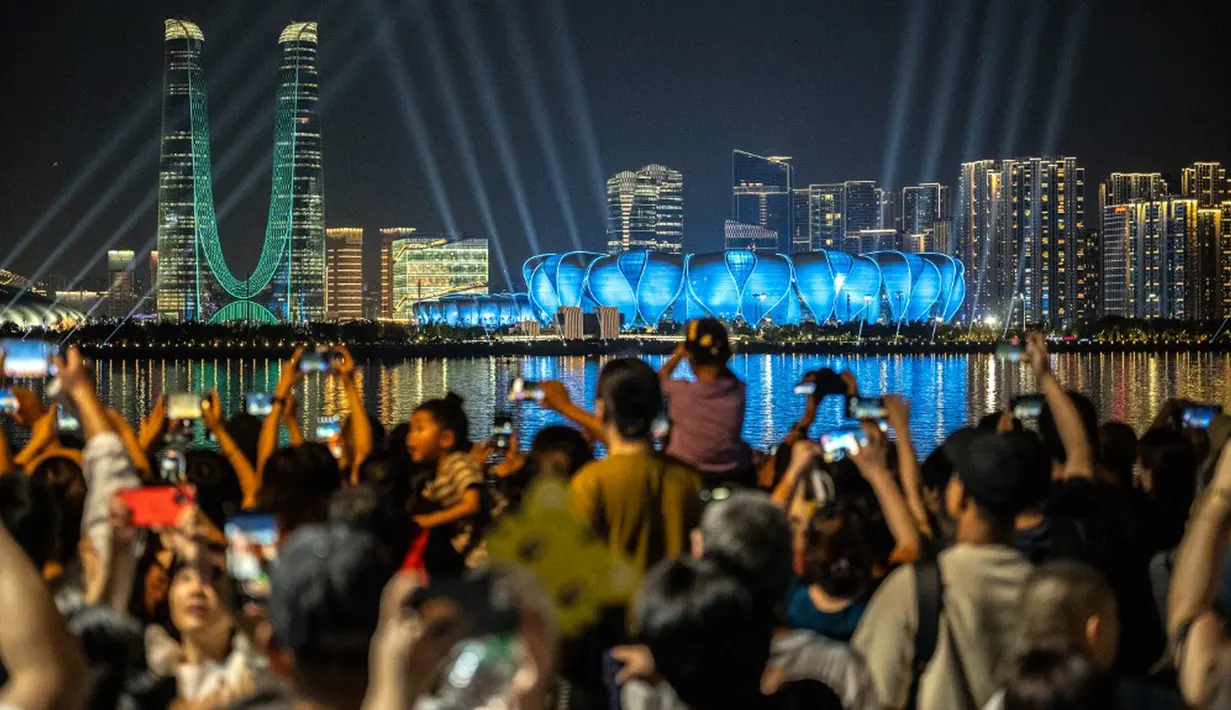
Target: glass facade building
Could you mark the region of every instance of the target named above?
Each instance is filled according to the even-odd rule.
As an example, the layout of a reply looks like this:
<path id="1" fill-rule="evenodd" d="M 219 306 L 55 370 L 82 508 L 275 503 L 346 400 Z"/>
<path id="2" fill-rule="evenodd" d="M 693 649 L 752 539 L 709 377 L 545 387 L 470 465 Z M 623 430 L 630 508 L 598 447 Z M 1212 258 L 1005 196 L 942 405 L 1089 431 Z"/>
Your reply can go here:
<path id="1" fill-rule="evenodd" d="M 877 188 L 874 181 L 848 181 L 843 184 L 843 250 L 854 253 L 859 251 L 858 234 L 863 231 L 879 229 L 881 221 L 880 217 L 881 211 Z"/>
<path id="2" fill-rule="evenodd" d="M 108 283 L 107 316 L 111 318 L 125 318 L 136 304 L 135 265 L 135 252 L 131 250 L 110 250 L 107 255 Z"/>
<path id="3" fill-rule="evenodd" d="M 208 106 L 202 58 L 205 37 L 198 26 L 185 20 L 168 19 L 165 25 L 164 94 L 159 182 L 157 311 L 159 318 L 172 322 L 222 320 L 240 315 L 264 321 L 313 321 L 325 317 L 325 284 L 324 205 L 316 60 L 317 30 L 316 23 L 292 23 L 280 35 L 281 58 L 275 110 L 272 190 L 266 229 L 257 265 L 248 274 L 236 275 L 227 265 L 219 237 L 212 187 Z"/>
<path id="4" fill-rule="evenodd" d="M 732 184 L 733 202 L 732 221 L 758 226 L 773 232 L 778 241 L 775 249 L 787 252 L 792 235 L 792 167 L 785 157 L 765 157 L 735 149 L 732 159 Z"/>
<path id="5" fill-rule="evenodd" d="M 948 220 L 948 188 L 938 183 L 925 183 L 919 185 L 903 187 L 901 195 L 902 219 L 901 229 L 907 251 L 945 251 L 950 247 L 946 244 L 940 244 L 936 238 L 937 224 Z"/>
<path id="6" fill-rule="evenodd" d="M 393 305 L 393 319 L 410 320 L 415 316 L 414 307 L 416 303 L 452 295 L 488 293 L 489 279 L 489 241 L 483 238 L 452 239 L 440 237 L 410 237 L 393 240 L 391 258 Z"/>
<path id="7" fill-rule="evenodd" d="M 523 266 L 530 306 L 540 322 L 550 322 L 560 307 L 571 307 L 590 314 L 601 305 L 619 310 L 625 327 L 654 327 L 667 318 L 677 321 L 710 316 L 726 320 L 795 324 L 804 321 L 928 322 L 937 318 L 950 322 L 957 314 L 965 295 L 964 266 L 952 257 L 941 253 L 908 254 L 892 250 L 859 255 L 823 250 L 792 256 L 775 253 L 732 250 L 721 252 L 686 256 L 645 251 L 606 255 L 584 252 L 536 255 Z"/>
<path id="8" fill-rule="evenodd" d="M 616 253 L 639 249 L 652 249 L 679 254 L 682 248 L 683 226 L 683 178 L 680 172 L 655 163 L 634 171 L 624 171 L 612 176 L 607 182 L 608 216 L 607 239 L 609 252 Z"/>

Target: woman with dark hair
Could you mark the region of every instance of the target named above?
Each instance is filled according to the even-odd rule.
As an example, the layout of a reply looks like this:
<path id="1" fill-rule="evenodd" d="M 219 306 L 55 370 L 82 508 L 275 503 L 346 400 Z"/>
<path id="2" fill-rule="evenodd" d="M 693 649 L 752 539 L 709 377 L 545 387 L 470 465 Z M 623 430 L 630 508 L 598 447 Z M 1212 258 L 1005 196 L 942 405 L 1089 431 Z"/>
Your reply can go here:
<path id="1" fill-rule="evenodd" d="M 1085 654 L 1075 651 L 1033 650 L 1027 652 L 1009 666 L 1002 710 L 1113 710 L 1119 706 L 1115 682 L 1109 673 L 1101 669 Z"/>
<path id="2" fill-rule="evenodd" d="M 788 591 L 786 613 L 790 628 L 806 629 L 836 641 L 849 642 L 866 607 L 866 599 L 874 584 L 875 555 L 870 545 L 869 524 L 860 505 L 841 503 L 817 511 L 809 522 L 804 534 L 803 575 Z"/>

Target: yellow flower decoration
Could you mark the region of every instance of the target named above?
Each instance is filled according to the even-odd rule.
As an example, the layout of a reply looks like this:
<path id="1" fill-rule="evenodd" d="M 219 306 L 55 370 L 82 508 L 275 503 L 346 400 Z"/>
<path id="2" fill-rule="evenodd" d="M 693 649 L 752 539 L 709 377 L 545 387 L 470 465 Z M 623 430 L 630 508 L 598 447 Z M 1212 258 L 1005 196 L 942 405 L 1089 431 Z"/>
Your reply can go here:
<path id="1" fill-rule="evenodd" d="M 587 526 L 571 512 L 566 484 L 553 476 L 542 476 L 530 487 L 519 514 L 501 516 L 487 538 L 487 550 L 490 561 L 521 566 L 534 574 L 552 596 L 561 633 L 567 636 L 577 636 L 596 620 L 603 605 L 627 603 L 639 582 L 635 569 L 628 560 L 617 557 L 605 546 L 596 541 Z"/>

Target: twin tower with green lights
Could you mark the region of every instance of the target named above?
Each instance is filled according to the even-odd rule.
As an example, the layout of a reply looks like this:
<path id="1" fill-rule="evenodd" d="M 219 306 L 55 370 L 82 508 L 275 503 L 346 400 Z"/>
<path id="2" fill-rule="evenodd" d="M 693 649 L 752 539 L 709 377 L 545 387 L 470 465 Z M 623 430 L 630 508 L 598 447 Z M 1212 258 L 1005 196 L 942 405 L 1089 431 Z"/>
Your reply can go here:
<path id="1" fill-rule="evenodd" d="M 175 322 L 307 322 L 324 320 L 326 296 L 324 196 L 316 23 L 301 22 L 289 24 L 281 33 L 270 206 L 258 262 L 252 270 L 237 274 L 228 265 L 219 235 L 212 183 L 209 121 L 202 55 L 205 35 L 191 21 L 167 19 L 165 31 L 165 56 L 158 213 L 157 312 L 160 320 Z M 231 235 L 232 244 L 246 242 L 256 235 Z"/>

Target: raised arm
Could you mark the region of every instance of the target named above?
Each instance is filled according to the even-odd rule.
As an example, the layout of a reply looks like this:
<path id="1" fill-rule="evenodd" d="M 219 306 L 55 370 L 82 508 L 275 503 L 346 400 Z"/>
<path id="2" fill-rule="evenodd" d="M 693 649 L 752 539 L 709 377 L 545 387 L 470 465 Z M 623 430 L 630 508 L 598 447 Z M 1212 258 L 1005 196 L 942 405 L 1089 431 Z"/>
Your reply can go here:
<path id="1" fill-rule="evenodd" d="M 139 476 L 145 480 L 150 480 L 152 472 L 148 457 L 137 436 L 122 415 L 113 409 L 107 408 L 107 414 L 115 430 L 123 442 L 129 458 Z"/>
<path id="2" fill-rule="evenodd" d="M 793 497 L 805 473 L 810 471 L 816 459 L 820 454 L 820 446 L 816 442 L 806 439 L 800 439 L 791 446 L 791 458 L 787 469 L 782 478 L 775 487 L 771 495 L 773 502 L 782 509 L 786 509 Z"/>
<path id="3" fill-rule="evenodd" d="M 159 396 L 155 401 L 147 417 L 143 420 L 139 430 L 138 439 L 139 446 L 149 460 L 160 446 L 167 427 L 168 421 L 166 415 L 166 394 Z"/>
<path id="4" fill-rule="evenodd" d="M 301 346 L 295 350 L 291 358 L 283 363 L 279 380 L 272 401 L 272 407 L 263 424 L 258 441 L 256 466 L 255 467 L 258 477 L 262 474 L 264 465 L 277 449 L 279 426 L 287 398 L 294 386 L 302 377 L 299 368 L 299 361 L 305 349 Z"/>
<path id="5" fill-rule="evenodd" d="M 70 635 L 38 572 L 4 525 L 0 524 L 0 619 L 0 658 L 9 675 L 9 681 L 0 688 L 0 706 L 32 710 L 70 709 L 83 707 L 89 693 L 88 668 L 75 641 Z"/>
<path id="6" fill-rule="evenodd" d="M 573 403 L 563 383 L 556 381 L 545 381 L 540 383 L 543 394 L 541 406 L 560 414 L 581 426 L 592 438 L 606 444 L 606 435 L 598 417 Z"/>
<path id="7" fill-rule="evenodd" d="M 662 380 L 668 380 L 673 376 L 674 372 L 687 355 L 687 351 L 684 344 L 680 343 L 674 350 L 669 358 L 660 369 L 658 374 Z"/>
<path id="8" fill-rule="evenodd" d="M 43 455 L 56 441 L 56 421 L 58 410 L 58 405 L 52 405 L 51 409 L 34 421 L 31 426 L 31 435 L 25 446 L 14 458 L 16 464 L 28 470 L 34 470 L 34 462 L 41 459 Z"/>
<path id="9" fill-rule="evenodd" d="M 886 395 L 884 398 L 888 422 L 894 429 L 897 439 L 897 449 L 898 471 L 907 506 L 918 530 L 929 537 L 934 536 L 922 494 L 922 477 L 916 452 L 913 443 L 909 422 L 910 409 L 908 400 L 896 395 Z"/>
<path id="10" fill-rule="evenodd" d="M 1045 340 L 1040 333 L 1030 333 L 1027 337 L 1027 352 L 1041 391 L 1053 416 L 1056 428 L 1065 450 L 1064 477 L 1092 477 L 1094 470 L 1094 455 L 1077 409 L 1071 398 L 1052 373 Z"/>
<path id="11" fill-rule="evenodd" d="M 360 468 L 374 449 L 373 428 L 367 414 L 355 376 L 355 363 L 348 350 L 343 346 L 339 346 L 336 351 L 339 356 L 335 370 L 342 383 L 350 412 L 350 450 L 352 454 L 349 474 L 352 484 L 358 484 Z"/>
<path id="12" fill-rule="evenodd" d="M 1219 459 L 1214 478 L 1192 515 L 1176 555 L 1168 594 L 1167 625 L 1169 635 L 1176 641 L 1182 644 L 1178 658 L 1179 685 L 1186 701 L 1193 706 L 1204 706 L 1206 681 L 1213 668 L 1213 660 L 1225 640 L 1220 620 L 1212 610 L 1212 602 L 1218 583 L 1231 529 L 1231 447 L 1224 447 Z M 1187 626 L 1187 638 L 1178 638 Z"/>
<path id="13" fill-rule="evenodd" d="M 210 392 L 202 407 L 202 421 L 206 428 L 214 437 L 219 445 L 219 452 L 232 465 L 240 484 L 243 495 L 243 508 L 248 509 L 256 508 L 261 481 L 252 462 L 246 456 L 225 427 L 220 399 L 216 391 Z"/>
<path id="14" fill-rule="evenodd" d="M 867 445 L 851 456 L 861 474 L 872 487 L 883 512 L 890 531 L 896 541 L 895 559 L 901 561 L 912 561 L 917 557 L 920 546 L 919 532 L 896 481 L 888 467 L 888 440 L 875 422 L 866 420 L 861 423 L 861 427 L 868 441 Z"/>
<path id="15" fill-rule="evenodd" d="M 293 392 L 287 393 L 284 399 L 281 421 L 286 430 L 290 446 L 295 447 L 303 445 L 306 441 L 299 419 L 299 408 L 297 398 Z"/>

